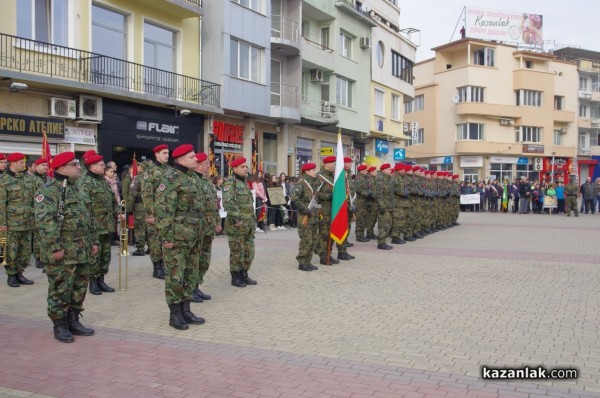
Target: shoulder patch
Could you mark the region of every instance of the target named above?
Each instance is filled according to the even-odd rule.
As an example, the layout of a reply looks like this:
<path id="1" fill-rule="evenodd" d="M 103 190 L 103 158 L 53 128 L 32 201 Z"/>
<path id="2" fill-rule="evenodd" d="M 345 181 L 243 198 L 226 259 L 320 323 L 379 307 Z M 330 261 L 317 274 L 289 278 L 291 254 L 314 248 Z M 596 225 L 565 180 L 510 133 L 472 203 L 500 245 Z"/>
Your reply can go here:
<path id="1" fill-rule="evenodd" d="M 44 199 L 44 196 L 40 194 L 41 195 L 37 195 L 35 199 L 35 200 L 37 203 L 41 203 Z"/>
<path id="2" fill-rule="evenodd" d="M 143 179 L 145 180 L 149 178 L 149 174 L 148 173 L 144 173 Z"/>
<path id="3" fill-rule="evenodd" d="M 223 186 L 223 191 L 226 192 L 228 192 L 230 188 L 230 186 L 225 186 L 224 188 Z"/>
<path id="4" fill-rule="evenodd" d="M 158 191 L 162 191 L 161 192 L 165 190 L 166 188 L 165 184 L 160 184 L 158 188 Z"/>

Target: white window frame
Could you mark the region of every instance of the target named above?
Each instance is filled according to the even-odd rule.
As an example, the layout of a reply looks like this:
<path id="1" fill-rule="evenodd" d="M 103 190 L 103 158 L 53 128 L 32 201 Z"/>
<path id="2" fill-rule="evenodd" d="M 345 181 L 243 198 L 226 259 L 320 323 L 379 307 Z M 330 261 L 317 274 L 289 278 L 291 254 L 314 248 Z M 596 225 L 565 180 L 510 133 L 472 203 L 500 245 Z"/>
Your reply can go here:
<path id="1" fill-rule="evenodd" d="M 339 42 L 339 47 L 340 55 L 341 55 L 346 58 L 351 59 L 352 59 L 353 39 L 350 35 L 342 30 L 340 30 L 339 38 L 340 44 Z"/>
<path id="2" fill-rule="evenodd" d="M 375 88 L 374 91 L 374 114 L 378 116 L 385 117 L 385 91 L 379 88 Z"/>
<path id="3" fill-rule="evenodd" d="M 522 90 L 524 89 L 516 91 L 516 106 L 526 106 L 541 107 L 543 104 L 543 92 L 534 90 Z"/>
<path id="4" fill-rule="evenodd" d="M 336 104 L 341 106 L 348 107 L 352 107 L 352 81 L 338 75 L 336 77 Z"/>
<path id="5" fill-rule="evenodd" d="M 73 26 L 71 21 L 72 9 L 72 0 L 60 0 L 65 2 L 66 9 L 65 22 L 55 27 L 55 6 L 56 0 L 46 0 L 47 15 L 46 26 L 48 30 L 47 34 L 47 38 L 36 31 L 38 27 L 36 21 L 36 15 L 38 11 L 36 4 L 36 0 L 18 0 L 18 4 L 17 6 L 29 3 L 31 31 L 22 36 L 29 39 L 66 47 L 70 45 L 72 40 L 71 35 Z M 56 35 L 55 28 L 61 28 L 65 30 L 65 42 L 56 42 L 55 33 Z M 18 15 L 17 18 L 17 33 L 20 37 L 21 35 L 18 23 Z"/>
<path id="6" fill-rule="evenodd" d="M 580 102 L 578 116 L 582 118 L 588 118 L 588 111 L 589 107 L 585 104 L 581 104 Z"/>
<path id="7" fill-rule="evenodd" d="M 517 142 L 532 143 L 542 143 L 542 128 L 534 126 L 520 126 L 518 131 L 519 141 Z"/>
<path id="8" fill-rule="evenodd" d="M 417 131 L 417 139 L 415 140 L 414 141 L 411 135 L 411 139 L 406 142 L 406 146 L 412 146 L 417 145 L 424 144 L 424 128 L 419 128 Z"/>
<path id="9" fill-rule="evenodd" d="M 588 79 L 585 77 L 579 77 L 579 90 L 582 91 L 588 91 Z"/>
<path id="10" fill-rule="evenodd" d="M 413 112 L 414 106 L 414 100 L 412 100 L 410 101 L 405 103 L 404 106 L 405 110 L 405 114 L 408 114 Z"/>
<path id="11" fill-rule="evenodd" d="M 554 109 L 557 110 L 563 110 L 564 106 L 565 97 L 563 96 L 554 95 Z"/>
<path id="12" fill-rule="evenodd" d="M 232 64 L 233 60 L 230 59 L 230 74 L 235 77 L 244 80 L 260 83 L 262 82 L 262 77 L 263 53 L 262 49 L 254 46 L 249 43 L 239 39 L 232 37 L 230 39 L 230 57 L 233 50 L 237 49 L 237 55 L 236 70 L 233 70 Z M 244 71 L 242 69 L 241 60 L 242 52 L 247 49 L 248 70 Z M 257 65 L 253 65 L 254 59 L 257 59 Z M 245 77 L 242 72 L 248 72 Z"/>
<path id="13" fill-rule="evenodd" d="M 393 120 L 400 121 L 401 119 L 401 110 L 400 106 L 401 102 L 401 98 L 400 95 L 394 94 L 392 94 L 391 99 L 391 119 Z"/>
<path id="14" fill-rule="evenodd" d="M 259 13 L 262 13 L 262 0 L 232 0 L 232 2 L 236 3 L 245 8 L 247 8 Z"/>
<path id="15" fill-rule="evenodd" d="M 563 139 L 563 135 L 564 135 L 561 129 L 555 129 L 554 132 L 554 139 L 553 141 L 555 146 L 559 146 L 563 145 L 564 140 Z"/>
<path id="16" fill-rule="evenodd" d="M 414 112 L 419 111 L 423 111 L 424 109 L 424 95 L 422 94 L 420 95 L 415 96 L 414 100 L 413 109 Z"/>
<path id="17" fill-rule="evenodd" d="M 485 141 L 485 124 L 481 123 L 463 123 L 461 124 L 457 124 L 457 141 Z M 477 138 L 470 138 L 471 128 L 472 125 L 477 127 L 476 135 L 477 133 Z"/>
<path id="18" fill-rule="evenodd" d="M 481 66 L 494 67 L 495 65 L 495 48 L 486 47 L 481 49 L 475 50 L 473 53 L 473 64 Z"/>

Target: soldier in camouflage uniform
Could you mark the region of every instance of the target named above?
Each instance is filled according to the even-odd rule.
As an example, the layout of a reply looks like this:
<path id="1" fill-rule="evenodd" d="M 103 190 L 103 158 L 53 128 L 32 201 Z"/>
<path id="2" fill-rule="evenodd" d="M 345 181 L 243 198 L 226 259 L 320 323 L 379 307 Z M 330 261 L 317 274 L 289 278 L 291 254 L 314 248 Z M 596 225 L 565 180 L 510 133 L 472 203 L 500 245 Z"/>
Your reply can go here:
<path id="1" fill-rule="evenodd" d="M 356 196 L 356 191 L 354 181 L 352 178 L 351 165 L 352 167 L 352 159 L 349 157 L 344 157 L 344 165 L 345 181 L 347 201 L 347 219 L 348 233 L 342 244 L 346 247 L 351 247 L 354 245 L 347 240 L 350 235 L 353 216 L 356 212 L 355 204 Z"/>
<path id="2" fill-rule="evenodd" d="M 198 180 L 193 170 L 197 165 L 197 160 L 192 145 L 185 144 L 176 148 L 172 153 L 175 163 L 173 167 L 166 170 L 156 190 L 155 207 L 156 224 L 162 244 L 165 270 L 165 297 L 170 310 L 169 325 L 179 330 L 187 330 L 190 324 L 199 325 L 205 322 L 203 318 L 198 317 L 191 312 L 190 304 L 194 287 L 198 277 L 199 251 L 199 242 L 203 225 L 202 214 L 202 203 L 199 199 L 200 191 Z"/>
<path id="3" fill-rule="evenodd" d="M 407 211 L 409 207 L 409 192 L 405 184 L 405 176 L 406 166 L 401 163 L 397 163 L 394 168 L 395 172 L 392 176 L 392 183 L 395 196 L 394 207 L 392 214 L 392 226 L 390 234 L 392 238 L 391 244 L 404 244 L 407 242 L 403 239 L 406 235 L 406 225 Z"/>
<path id="4" fill-rule="evenodd" d="M 212 299 L 210 295 L 203 293 L 198 286 L 204 283 L 204 277 L 209 268 L 211 260 L 212 243 L 216 233 L 222 232 L 221 224 L 217 206 L 217 192 L 215 186 L 208 178 L 210 170 L 210 164 L 207 153 L 196 153 L 198 164 L 195 170 L 197 178 L 198 176 L 200 190 L 198 199 L 202 204 L 202 218 L 203 226 L 200 232 L 199 249 L 199 270 L 198 277 L 192 297 L 192 302 L 201 302 Z"/>
<path id="5" fill-rule="evenodd" d="M 256 228 L 256 217 L 254 209 L 254 203 L 252 194 L 246 182 L 248 171 L 245 158 L 239 158 L 234 160 L 229 164 L 233 172 L 226 180 L 223 186 L 223 205 L 227 215 L 225 222 L 225 231 L 228 237 L 230 252 L 230 272 L 232 277 L 231 284 L 237 287 L 244 287 L 248 285 L 257 285 L 256 281 L 248 277 L 248 271 L 251 266 L 255 253 L 254 236 Z"/>
<path id="6" fill-rule="evenodd" d="M 379 207 L 378 214 L 378 249 L 389 250 L 394 247 L 387 245 L 386 240 L 390 233 L 392 222 L 392 213 L 395 205 L 394 188 L 391 179 L 392 170 L 389 163 L 385 163 L 380 166 L 380 172 L 376 179 L 374 195 Z"/>
<path id="7" fill-rule="evenodd" d="M 576 175 L 571 175 L 569 183 L 565 187 L 566 207 L 566 213 L 569 218 L 571 215 L 571 211 L 574 211 L 575 217 L 579 217 L 579 213 L 577 199 L 580 190 L 576 183 Z"/>
<path id="8" fill-rule="evenodd" d="M 307 163 L 302 166 L 302 174 L 300 179 L 295 185 L 291 195 L 292 207 L 298 211 L 298 234 L 300 239 L 299 246 L 299 252 L 296 258 L 299 264 L 298 269 L 302 271 L 309 271 L 316 270 L 319 268 L 311 264 L 312 257 L 318 237 L 319 209 L 320 205 L 313 203 L 313 207 L 309 210 L 309 206 L 318 191 L 320 182 L 316 178 L 317 171 L 315 163 Z"/>
<path id="9" fill-rule="evenodd" d="M 365 235 L 367 220 L 369 216 L 367 206 L 367 201 L 373 196 L 372 189 L 370 190 L 367 184 L 367 173 L 368 166 L 364 164 L 357 167 L 358 173 L 354 180 L 354 185 L 356 193 L 355 207 L 356 209 L 356 230 L 355 228 L 356 240 L 359 242 L 368 242 L 369 240 Z"/>
<path id="10" fill-rule="evenodd" d="M 367 212 L 366 229 L 367 227 L 366 237 L 370 240 L 378 239 L 378 236 L 374 232 L 374 227 L 377 222 L 378 212 L 378 205 L 376 200 L 373 196 L 367 199 Z M 366 179 L 367 189 L 374 193 L 375 185 L 375 179 L 378 174 L 377 167 L 372 166 L 367 169 L 368 173 Z"/>
<path id="11" fill-rule="evenodd" d="M 165 276 L 162 252 L 162 246 L 158 236 L 158 231 L 155 225 L 155 215 L 156 211 L 155 204 L 155 199 L 156 191 L 163 175 L 169 167 L 167 164 L 169 157 L 168 145 L 162 144 L 154 147 L 155 160 L 148 159 L 143 164 L 144 171 L 141 183 L 142 195 L 143 203 L 146 211 L 147 235 L 147 240 L 151 259 L 153 266 L 153 278 L 164 279 Z"/>
<path id="12" fill-rule="evenodd" d="M 48 166 L 48 161 L 44 158 L 40 158 L 34 162 L 35 171 L 34 175 L 35 187 L 35 192 L 50 178 L 47 174 Z M 33 237 L 33 252 L 36 263 L 36 267 L 40 269 L 44 267 L 40 260 L 40 253 L 39 234 L 38 229 L 34 224 Z"/>
<path id="13" fill-rule="evenodd" d="M 96 233 L 100 242 L 98 255 L 93 257 L 89 264 L 89 285 L 90 293 L 94 295 L 100 295 L 104 292 L 113 292 L 116 290 L 105 283 L 105 276 L 108 272 L 111 258 L 111 237 L 116 228 L 115 222 L 116 216 L 119 212 L 119 205 L 116 200 L 112 190 L 109 184 L 104 177 L 105 168 L 105 164 L 101 155 L 92 155 L 85 160 L 88 170 L 80 184 L 80 188 L 85 197 L 91 209 Z"/>
<path id="14" fill-rule="evenodd" d="M 122 196 L 125 201 L 127 214 L 133 214 L 134 220 L 135 243 L 136 249 L 131 255 L 134 256 L 145 256 L 146 236 L 146 220 L 147 216 L 143 202 L 141 188 L 141 176 L 143 172 L 143 165 L 138 165 L 138 175 L 133 176 L 133 167 L 130 167 L 128 172 L 122 181 Z"/>
<path id="15" fill-rule="evenodd" d="M 80 175 L 80 168 L 73 152 L 64 152 L 53 158 L 53 167 L 55 171 L 55 178 L 51 179 L 41 186 L 35 195 L 35 221 L 40 232 L 41 260 L 45 264 L 48 281 L 47 314 L 54 324 L 54 337 L 61 342 L 74 342 L 73 335 L 88 336 L 93 334 L 94 330 L 83 326 L 78 319 L 82 311 L 88 284 L 88 265 L 92 257 L 97 254 L 99 242 L 95 230 L 95 226 L 87 199 L 74 182 Z"/>
<path id="16" fill-rule="evenodd" d="M 11 287 L 18 287 L 22 284 L 30 285 L 34 283 L 22 275 L 29 264 L 32 248 L 33 204 L 33 198 L 35 191 L 35 182 L 33 178 L 25 176 L 26 162 L 23 153 L 12 153 L 7 157 L 9 167 L 5 175 L 0 178 L 0 232 L 7 231 L 8 242 L 7 246 L 6 261 L 7 284 Z"/>
<path id="17" fill-rule="evenodd" d="M 6 157 L 4 154 L 0 154 L 0 177 L 2 177 L 6 172 L 8 165 L 8 160 L 7 162 Z"/>

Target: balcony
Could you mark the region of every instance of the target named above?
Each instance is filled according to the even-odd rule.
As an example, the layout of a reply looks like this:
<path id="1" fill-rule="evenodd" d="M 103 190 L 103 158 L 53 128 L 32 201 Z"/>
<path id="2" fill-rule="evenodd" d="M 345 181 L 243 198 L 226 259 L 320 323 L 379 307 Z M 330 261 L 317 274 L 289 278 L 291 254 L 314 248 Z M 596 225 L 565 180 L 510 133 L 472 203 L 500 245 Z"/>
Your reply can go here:
<path id="1" fill-rule="evenodd" d="M 352 0 L 333 0 L 336 7 L 345 12 L 357 18 L 366 24 L 371 27 L 376 27 L 377 23 L 371 16 L 369 12 L 367 12 L 366 8 L 357 4 Z"/>
<path id="2" fill-rule="evenodd" d="M 74 89 L 102 93 L 120 97 L 138 98 L 160 103 L 182 101 L 199 110 L 215 110 L 220 107 L 220 85 L 192 77 L 154 68 L 99 54 L 8 35 L 0 34 L 0 73 L 5 76 L 29 80 L 46 84 L 67 86 Z"/>
<path id="3" fill-rule="evenodd" d="M 180 17 L 192 17 L 202 15 L 203 11 L 202 6 L 203 0 L 132 0 L 142 4 L 147 7 L 153 8 L 164 12 L 171 13 Z"/>
<path id="4" fill-rule="evenodd" d="M 337 107 L 328 101 L 323 101 L 319 99 L 303 96 L 302 99 L 302 109 L 301 111 L 302 123 L 320 126 L 327 125 L 334 125 L 338 123 Z"/>
<path id="5" fill-rule="evenodd" d="M 566 123 L 573 123 L 576 121 L 576 117 L 575 112 L 566 111 L 558 110 L 554 110 L 553 113 L 553 119 L 555 122 Z"/>
<path id="6" fill-rule="evenodd" d="M 302 58 L 303 66 L 308 69 L 334 70 L 334 50 L 326 47 L 316 42 L 314 42 L 302 36 Z"/>
<path id="7" fill-rule="evenodd" d="M 461 102 L 456 104 L 455 111 L 457 115 L 480 115 L 511 118 L 518 118 L 523 116 L 523 110 L 516 106 L 496 104 L 481 102 Z"/>
<path id="8" fill-rule="evenodd" d="M 291 122 L 298 122 L 300 119 L 299 96 L 299 91 L 298 87 L 289 84 L 272 82 L 271 85 L 271 117 L 282 119 Z"/>
<path id="9" fill-rule="evenodd" d="M 271 37 L 272 49 L 276 54 L 280 54 L 286 56 L 294 56 L 300 54 L 300 41 L 299 26 L 297 22 L 289 18 L 278 15 L 272 15 L 271 24 Z"/>

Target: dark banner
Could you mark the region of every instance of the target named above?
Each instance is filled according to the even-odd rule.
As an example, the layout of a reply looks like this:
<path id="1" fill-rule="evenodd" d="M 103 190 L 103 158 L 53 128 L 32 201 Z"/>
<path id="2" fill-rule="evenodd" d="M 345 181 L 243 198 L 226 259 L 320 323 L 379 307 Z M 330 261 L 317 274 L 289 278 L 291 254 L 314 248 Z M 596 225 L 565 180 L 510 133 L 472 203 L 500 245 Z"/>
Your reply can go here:
<path id="1" fill-rule="evenodd" d="M 48 118 L 35 116 L 10 114 L 0 113 L 0 134 L 35 137 L 42 137 L 44 131 L 46 131 L 47 137 L 50 139 L 64 139 L 64 119 Z"/>

